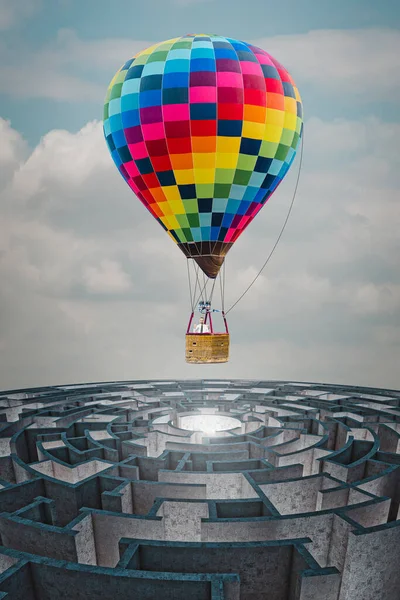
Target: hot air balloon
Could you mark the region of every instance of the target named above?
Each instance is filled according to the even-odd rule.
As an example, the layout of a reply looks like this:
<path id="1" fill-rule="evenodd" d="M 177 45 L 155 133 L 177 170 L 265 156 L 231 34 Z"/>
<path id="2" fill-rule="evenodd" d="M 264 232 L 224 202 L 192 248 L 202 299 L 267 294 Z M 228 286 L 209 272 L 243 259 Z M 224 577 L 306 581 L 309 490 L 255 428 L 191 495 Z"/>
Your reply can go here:
<path id="1" fill-rule="evenodd" d="M 208 333 L 192 334 L 190 330 L 197 302 L 192 293 L 192 311 L 186 335 L 186 361 L 192 363 L 227 362 L 229 355 L 229 333 L 224 312 L 225 333 L 213 332 L 211 299 L 203 294 L 208 281 L 213 288 L 227 253 L 277 188 L 294 160 L 302 133 L 302 104 L 297 87 L 286 69 L 264 50 L 244 42 L 215 35 L 193 34 L 161 42 L 138 53 L 120 68 L 110 83 L 104 105 L 104 134 L 112 157 L 122 176 L 135 194 L 194 266 L 200 293 L 199 309 L 209 324 Z M 204 289 L 199 277 L 200 269 L 204 275 Z"/>

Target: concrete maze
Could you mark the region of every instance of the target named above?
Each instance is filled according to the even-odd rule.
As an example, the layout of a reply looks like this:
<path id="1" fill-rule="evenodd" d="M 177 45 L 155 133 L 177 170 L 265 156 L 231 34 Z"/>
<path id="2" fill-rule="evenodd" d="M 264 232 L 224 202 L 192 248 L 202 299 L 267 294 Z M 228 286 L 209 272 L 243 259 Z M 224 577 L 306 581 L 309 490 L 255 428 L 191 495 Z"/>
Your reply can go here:
<path id="1" fill-rule="evenodd" d="M 138 381 L 54 387 L 0 393 L 0 598 L 10 600 L 105 600 L 122 597 L 126 600 L 392 600 L 400 597 L 400 392 L 309 383 L 238 381 Z"/>

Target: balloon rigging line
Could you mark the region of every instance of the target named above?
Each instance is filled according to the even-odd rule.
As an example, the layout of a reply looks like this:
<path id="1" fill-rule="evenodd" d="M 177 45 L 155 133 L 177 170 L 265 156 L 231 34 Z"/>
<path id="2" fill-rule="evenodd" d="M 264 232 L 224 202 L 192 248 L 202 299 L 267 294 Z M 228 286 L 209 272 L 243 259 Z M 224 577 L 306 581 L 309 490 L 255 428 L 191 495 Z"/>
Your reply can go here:
<path id="1" fill-rule="evenodd" d="M 191 301 L 191 306 L 192 312 L 194 312 L 196 304 L 196 297 L 197 289 L 201 289 L 201 285 L 199 279 L 199 266 L 195 263 L 193 259 L 192 258 L 190 259 L 193 265 L 193 267 L 195 278 L 195 285 Z M 187 264 L 189 265 L 189 258 Z M 200 292 L 201 295 L 201 290 Z"/>
<path id="2" fill-rule="evenodd" d="M 193 260 L 188 258 L 187 261 L 187 273 L 189 286 L 190 302 L 192 312 L 194 312 L 196 306 L 202 298 L 203 302 L 205 298 L 211 302 L 213 297 L 215 287 L 217 279 L 219 279 L 221 296 L 221 307 L 224 312 L 225 277 L 225 260 L 222 266 L 221 270 L 217 277 L 213 281 L 211 291 L 207 290 L 208 285 L 210 281 L 203 276 L 203 288 L 201 285 L 199 274 L 200 268 Z M 192 262 L 195 276 L 195 284 L 193 289 L 189 260 Z M 196 297 L 197 289 L 199 289 L 199 294 L 196 302 Z M 208 297 L 206 298 L 207 291 L 209 291 Z"/>
<path id="3" fill-rule="evenodd" d="M 217 278 L 215 278 L 213 282 L 213 283 L 209 299 L 211 303 L 213 296 L 214 290 L 216 283 Z"/>
<path id="4" fill-rule="evenodd" d="M 209 281 L 210 280 L 206 279 L 204 272 L 201 272 L 201 276 L 203 277 L 203 286 L 201 289 L 201 294 L 200 292 L 201 298 L 201 299 L 204 303 L 206 301 L 206 297 L 207 287 Z M 200 298 L 199 299 L 200 301 Z"/>
<path id="5" fill-rule="evenodd" d="M 222 298 L 222 310 L 225 311 L 225 282 L 226 266 L 226 262 L 224 259 L 223 268 L 223 276 L 221 279 L 223 285 Z"/>
<path id="6" fill-rule="evenodd" d="M 241 295 L 236 301 L 228 310 L 225 314 L 226 315 L 239 303 L 251 288 L 259 277 L 267 265 L 275 250 L 278 244 L 285 229 L 291 213 L 297 193 L 300 177 L 302 165 L 303 156 L 304 136 L 304 128 L 303 130 L 301 140 L 300 157 L 299 168 L 297 178 L 293 195 L 289 209 L 287 215 L 277 239 L 271 251 L 263 265 L 257 275 Z"/>
<path id="7" fill-rule="evenodd" d="M 203 286 L 200 290 L 201 282 L 199 287 L 200 291 L 196 301 L 193 303 L 192 307 L 192 311 L 194 311 L 195 307 L 199 302 L 201 298 L 204 302 L 205 294 L 206 291 L 207 293 L 207 287 L 210 281 L 209 279 L 206 279 Z M 213 296 L 215 286 L 216 282 L 216 277 L 213 281 L 213 284 L 211 290 L 209 294 L 208 300 L 211 301 Z M 197 270 L 197 274 L 198 276 L 198 272 Z"/>
<path id="8" fill-rule="evenodd" d="M 191 280 L 190 271 L 189 260 L 187 260 L 187 270 L 189 286 L 190 299 L 191 309 L 193 313 L 193 296 Z"/>
<path id="9" fill-rule="evenodd" d="M 193 296 L 193 303 L 192 312 L 194 312 L 196 305 L 196 296 L 197 286 L 200 291 L 200 296 L 202 295 L 200 279 L 199 278 L 199 266 L 194 262 L 193 261 L 196 278 L 196 287 L 195 292 Z"/>
<path id="10" fill-rule="evenodd" d="M 221 306 L 223 313 L 224 311 L 224 282 L 223 280 L 225 276 L 225 262 L 224 260 L 223 267 L 223 276 L 220 275 L 219 279 L 220 283 L 221 302 Z"/>
<path id="11" fill-rule="evenodd" d="M 203 282 L 204 286 L 203 289 L 204 293 L 204 297 L 202 297 L 202 300 L 205 301 L 207 300 L 206 296 L 207 286 L 208 281 L 204 272 L 202 272 Z"/>
<path id="12" fill-rule="evenodd" d="M 197 287 L 200 291 L 201 287 L 201 285 L 199 279 L 199 266 L 193 261 L 194 270 L 196 278 L 196 286 L 195 291 L 193 297 L 193 306 L 192 311 L 196 310 L 195 309 L 196 301 L 196 297 Z"/>
<path id="13" fill-rule="evenodd" d="M 191 308 L 193 313 L 198 302 L 199 303 L 200 299 L 204 299 L 204 290 L 207 283 L 202 287 L 199 276 L 199 272 L 200 268 L 194 261 L 192 258 L 190 260 L 193 261 L 193 266 L 196 279 L 194 290 L 192 295 L 192 290 L 190 274 L 189 258 L 188 257 L 187 264 L 188 278 L 189 284 L 189 288 L 191 299 Z M 197 288 L 199 290 L 199 294 L 196 301 Z"/>
<path id="14" fill-rule="evenodd" d="M 206 281 L 203 287 L 200 291 L 200 293 L 198 297 L 196 303 L 195 301 L 194 308 L 199 302 L 201 298 L 204 303 L 204 292 L 207 286 L 208 282 L 209 281 Z"/>

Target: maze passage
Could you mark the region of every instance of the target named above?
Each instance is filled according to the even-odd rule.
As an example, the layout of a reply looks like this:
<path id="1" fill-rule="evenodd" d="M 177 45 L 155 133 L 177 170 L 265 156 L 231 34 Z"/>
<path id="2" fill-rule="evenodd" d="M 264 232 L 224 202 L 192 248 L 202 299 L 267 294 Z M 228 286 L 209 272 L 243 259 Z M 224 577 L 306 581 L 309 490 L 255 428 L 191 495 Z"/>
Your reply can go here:
<path id="1" fill-rule="evenodd" d="M 396 600 L 400 587 L 400 391 L 297 382 L 188 380 L 184 381 L 134 381 L 50 387 L 0 392 L 0 600 L 106 600 L 119 597 L 138 600 Z"/>

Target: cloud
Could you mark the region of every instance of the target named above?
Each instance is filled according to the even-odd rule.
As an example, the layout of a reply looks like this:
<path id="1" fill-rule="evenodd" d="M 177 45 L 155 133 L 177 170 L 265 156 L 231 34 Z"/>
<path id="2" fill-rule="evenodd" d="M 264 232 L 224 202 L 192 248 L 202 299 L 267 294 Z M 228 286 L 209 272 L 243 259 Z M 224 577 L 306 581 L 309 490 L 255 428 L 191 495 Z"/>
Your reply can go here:
<path id="1" fill-rule="evenodd" d="M 7 249 L 8 260 L 3 263 L 3 268 L 11 278 L 16 270 L 20 279 L 46 294 L 66 296 L 101 296 L 102 292 L 118 294 L 128 292 L 136 297 L 141 296 L 143 289 L 137 282 L 141 282 L 155 288 L 157 281 L 166 281 L 181 259 L 180 251 L 163 265 L 157 264 L 149 271 L 144 264 L 144 259 L 156 261 L 157 257 L 163 255 L 170 241 L 146 210 L 131 193 L 111 161 L 103 136 L 101 123 L 88 124 L 75 134 L 55 129 L 45 136 L 25 160 L 14 158 L 13 167 L 8 167 L 9 181 L 1 193 L 1 211 L 4 228 L 2 235 L 3 252 Z M 6 144 L 18 139 L 16 132 L 0 121 L 8 135 L 4 135 Z M 137 283 L 133 287 L 127 283 L 133 278 Z"/>
<path id="2" fill-rule="evenodd" d="M 399 125 L 376 120 L 327 122 L 311 118 L 306 124 L 304 171 L 292 216 L 271 263 L 242 302 L 229 315 L 232 338 L 231 360 L 227 365 L 199 367 L 184 364 L 184 336 L 189 310 L 185 258 L 126 186 L 108 155 L 99 123 L 91 122 L 75 134 L 60 130 L 50 131 L 31 152 L 11 124 L 0 120 L 3 141 L 0 164 L 7 176 L 0 194 L 0 308 L 0 388 L 84 381 L 155 377 L 207 377 L 294 378 L 398 387 L 398 371 L 393 359 L 400 350 L 400 285 L 398 268 L 400 216 L 396 191 L 398 172 L 394 147 Z M 296 163 L 291 174 L 233 248 L 227 260 L 227 303 L 228 308 L 257 273 L 273 245 L 288 208 L 296 174 Z"/>
<path id="3" fill-rule="evenodd" d="M 110 172 L 111 167 L 108 155 L 105 149 L 102 128 L 98 122 L 90 122 L 77 133 L 73 134 L 65 130 L 53 130 L 44 136 L 28 158 L 20 171 L 15 174 L 14 185 L 17 195 L 23 199 L 25 203 L 38 195 L 43 189 L 53 185 L 59 185 L 62 193 L 62 187 L 66 184 L 74 186 L 78 192 L 83 183 L 89 181 L 103 168 Z M 61 202 L 56 198 L 42 197 L 42 201 L 48 200 L 54 203 Z M 73 154 L 79 146 L 79 160 L 75 160 Z"/>
<path id="4" fill-rule="evenodd" d="M 397 75 L 400 67 L 400 34 L 399 30 L 374 28 L 358 30 L 315 30 L 304 34 L 270 37 L 251 41 L 269 52 L 286 66 L 293 75 L 301 90 L 310 90 L 310 97 L 321 94 L 335 102 L 358 102 L 364 105 L 379 101 L 396 104 L 399 99 L 400 83 Z M 0 68 L 0 92 L 17 98 L 46 98 L 58 101 L 102 103 L 107 86 L 117 70 L 128 58 L 157 41 L 151 40 L 114 39 L 82 40 L 73 30 L 61 29 L 54 40 L 45 44 L 35 53 L 21 40 L 11 41 L 3 50 L 3 64 Z M 196 0 L 174 0 L 184 5 L 191 4 Z"/>
<path id="5" fill-rule="evenodd" d="M 359 102 L 366 103 L 378 100 L 395 104 L 399 101 L 400 83 L 398 76 L 400 66 L 400 31 L 395 29 L 372 28 L 355 30 L 314 30 L 304 34 L 277 36 L 255 40 L 255 44 L 268 51 L 291 71 L 295 77 L 296 81 L 309 84 L 316 90 L 339 98 L 343 101 L 346 97 L 356 95 Z"/>
<path id="6" fill-rule="evenodd" d="M 5 185 L 9 180 L 13 173 L 28 155 L 28 146 L 19 133 L 12 128 L 10 122 L 0 118 L 0 138 L 2 141 L 0 145 L 0 181 Z"/>
<path id="7" fill-rule="evenodd" d="M 21 135 L 11 127 L 10 122 L 0 118 L 0 135 L 3 141 L 0 147 L 0 163 L 2 164 L 11 165 L 16 163 L 23 158 L 26 153 L 26 145 Z"/>
<path id="8" fill-rule="evenodd" d="M 104 294 L 119 292 L 127 292 L 131 287 L 131 282 L 128 274 L 124 272 L 120 264 L 112 260 L 103 259 L 98 266 L 87 266 L 84 270 L 84 280 L 89 292 Z"/>
<path id="9" fill-rule="evenodd" d="M 388 166 L 392 166 L 396 159 L 397 139 L 400 134 L 400 123 L 385 123 L 375 117 L 371 116 L 360 121 L 335 118 L 331 121 L 323 121 L 322 119 L 312 118 L 308 119 L 307 136 L 306 140 L 308 156 L 315 160 L 319 158 L 327 164 L 326 158 L 340 154 L 344 154 L 351 159 L 357 159 L 357 155 L 362 155 L 366 152 L 375 159 L 384 160 Z"/>
<path id="10" fill-rule="evenodd" d="M 8 30 L 17 25 L 22 21 L 31 17 L 42 8 L 42 0 L 0 0 L 0 30 Z"/>
<path id="11" fill-rule="evenodd" d="M 11 41 L 3 50 L 3 59 L 0 68 L 0 93 L 19 98 L 45 98 L 57 101 L 84 102 L 91 101 L 102 105 L 108 85 L 118 68 L 131 56 L 149 46 L 152 42 L 119 39 L 81 40 L 73 30 L 61 29 L 54 40 L 45 44 L 35 52 L 30 51 L 23 41 L 18 41 L 16 47 Z"/>

